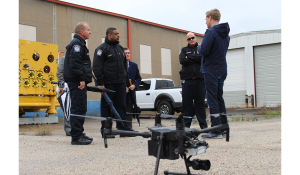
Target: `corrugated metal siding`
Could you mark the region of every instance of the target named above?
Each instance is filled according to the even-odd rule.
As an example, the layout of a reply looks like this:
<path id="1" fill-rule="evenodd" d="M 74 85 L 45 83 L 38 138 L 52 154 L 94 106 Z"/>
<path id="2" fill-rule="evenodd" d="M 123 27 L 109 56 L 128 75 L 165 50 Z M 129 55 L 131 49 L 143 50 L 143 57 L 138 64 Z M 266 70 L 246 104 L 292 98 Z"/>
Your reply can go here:
<path id="1" fill-rule="evenodd" d="M 228 74 L 224 84 L 224 95 L 223 95 L 226 105 L 226 107 L 245 107 L 245 103 L 246 85 L 245 61 L 245 57 L 244 48 L 239 48 L 241 49 L 232 49 L 228 50 L 226 58 L 227 58 L 227 68 Z"/>
<path id="2" fill-rule="evenodd" d="M 281 43 L 277 43 L 279 44 L 274 44 L 259 46 L 254 47 L 255 65 L 255 71 L 256 91 L 257 107 L 266 106 L 276 106 L 281 104 Z"/>
<path id="3" fill-rule="evenodd" d="M 223 93 L 223 97 L 225 102 L 225 106 L 228 108 L 233 107 L 245 107 L 245 98 L 246 90 L 242 91 L 227 91 Z M 225 79 L 225 84 L 227 83 Z"/>

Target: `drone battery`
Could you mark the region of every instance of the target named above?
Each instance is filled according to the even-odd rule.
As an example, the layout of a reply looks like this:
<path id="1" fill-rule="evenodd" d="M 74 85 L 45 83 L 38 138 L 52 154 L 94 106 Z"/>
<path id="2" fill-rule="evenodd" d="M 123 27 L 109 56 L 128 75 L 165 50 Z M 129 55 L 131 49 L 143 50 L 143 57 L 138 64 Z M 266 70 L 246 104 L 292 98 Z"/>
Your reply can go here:
<path id="1" fill-rule="evenodd" d="M 179 158 L 179 155 L 175 153 L 175 148 L 179 147 L 178 146 L 178 141 L 162 141 L 160 156 L 160 159 L 167 159 L 174 160 Z M 148 140 L 148 155 L 151 156 L 157 157 L 158 150 L 159 146 L 159 141 Z"/>

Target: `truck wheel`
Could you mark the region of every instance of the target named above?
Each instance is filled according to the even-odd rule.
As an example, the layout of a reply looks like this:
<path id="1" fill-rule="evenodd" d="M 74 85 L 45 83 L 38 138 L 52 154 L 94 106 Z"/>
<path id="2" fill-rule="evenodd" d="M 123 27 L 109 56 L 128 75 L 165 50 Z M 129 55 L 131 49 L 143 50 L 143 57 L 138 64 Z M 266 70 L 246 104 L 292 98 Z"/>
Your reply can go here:
<path id="1" fill-rule="evenodd" d="M 174 111 L 172 107 L 169 102 L 163 101 L 162 102 L 161 101 L 157 107 L 157 112 L 163 114 L 167 114 L 174 115 Z"/>

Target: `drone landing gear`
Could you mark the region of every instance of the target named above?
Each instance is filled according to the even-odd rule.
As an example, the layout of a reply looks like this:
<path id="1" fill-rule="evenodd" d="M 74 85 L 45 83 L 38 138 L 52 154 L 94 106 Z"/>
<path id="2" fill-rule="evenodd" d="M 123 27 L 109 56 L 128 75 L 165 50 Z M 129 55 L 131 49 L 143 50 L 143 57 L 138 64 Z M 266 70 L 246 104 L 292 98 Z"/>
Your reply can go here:
<path id="1" fill-rule="evenodd" d="M 197 174 L 191 174 L 189 167 L 191 166 L 196 170 L 197 170 L 201 169 L 206 170 L 210 169 L 210 161 L 208 160 L 203 160 L 195 159 L 192 161 L 189 159 L 193 156 L 188 156 L 190 157 L 186 158 L 186 154 L 182 154 L 181 157 L 183 157 L 185 164 L 187 172 L 188 173 L 182 173 L 174 172 L 164 171 L 164 174 L 167 175 L 199 175 Z M 160 158 L 163 142 L 163 133 L 160 133 L 160 135 L 158 141 L 158 146 L 157 157 L 155 169 L 154 175 L 156 175 L 158 174 L 158 170 Z"/>
<path id="2" fill-rule="evenodd" d="M 195 160 L 191 161 L 189 159 L 193 156 L 189 156 L 188 160 L 186 157 L 186 154 L 184 154 L 183 157 L 186 167 L 187 173 L 182 173 L 174 172 L 166 171 L 168 170 L 164 171 L 164 174 L 167 175 L 201 175 L 199 174 L 191 174 L 189 167 L 190 166 L 192 166 L 196 163 L 194 162 L 201 161 L 203 160 L 200 160 L 196 159 L 196 161 Z M 207 160 L 205 161 L 207 165 L 205 165 L 210 167 L 210 163 L 209 160 Z"/>

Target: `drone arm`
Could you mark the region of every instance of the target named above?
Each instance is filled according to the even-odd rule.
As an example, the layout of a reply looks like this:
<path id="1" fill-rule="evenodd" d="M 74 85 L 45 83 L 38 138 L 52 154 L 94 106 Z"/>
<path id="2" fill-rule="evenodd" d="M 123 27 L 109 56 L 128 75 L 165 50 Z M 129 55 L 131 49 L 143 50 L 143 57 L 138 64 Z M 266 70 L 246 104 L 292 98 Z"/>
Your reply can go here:
<path id="1" fill-rule="evenodd" d="M 229 127 L 228 123 L 219 125 L 209 128 L 201 129 L 202 130 L 198 130 L 194 131 L 196 132 L 196 135 L 198 135 L 202 133 L 208 133 L 214 131 L 225 130 L 227 131 L 226 136 L 226 141 L 229 141 Z"/>
<path id="2" fill-rule="evenodd" d="M 147 138 L 151 137 L 151 133 L 149 132 L 140 132 L 132 131 L 116 130 L 111 130 L 111 134 L 116 135 L 122 134 L 129 135 L 138 136 L 142 136 L 143 138 Z"/>

